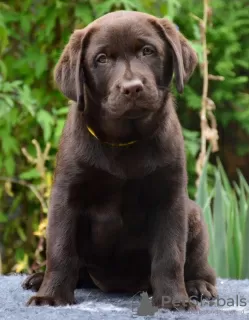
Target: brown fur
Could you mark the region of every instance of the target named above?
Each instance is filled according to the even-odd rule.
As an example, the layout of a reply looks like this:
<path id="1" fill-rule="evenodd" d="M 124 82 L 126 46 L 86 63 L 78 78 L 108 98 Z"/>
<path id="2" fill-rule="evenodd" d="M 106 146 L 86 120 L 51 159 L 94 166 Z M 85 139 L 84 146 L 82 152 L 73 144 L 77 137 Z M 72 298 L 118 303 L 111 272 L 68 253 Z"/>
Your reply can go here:
<path id="1" fill-rule="evenodd" d="M 187 197 L 187 178 L 183 138 L 170 89 L 170 84 L 174 73 L 177 90 L 182 92 L 197 63 L 197 57 L 181 33 L 167 19 L 159 19 L 143 13 L 120 11 L 103 16 L 82 30 L 76 30 L 67 44 L 55 69 L 55 81 L 64 95 L 73 100 L 60 143 L 50 205 L 47 238 L 47 263 L 45 276 L 39 274 L 30 276 L 24 283 L 25 288 L 39 289 L 37 294 L 27 304 L 36 305 L 44 304 L 59 305 L 74 303 L 74 289 L 78 286 L 96 286 L 107 292 L 120 291 L 133 292 L 147 290 L 153 293 L 153 304 L 173 308 L 174 302 L 163 304 L 163 295 L 175 299 L 187 299 L 189 295 L 203 295 L 210 298 L 216 295 L 215 274 L 208 264 L 208 236 L 200 208 Z M 108 143 L 127 143 L 134 140 L 136 143 L 122 147 L 112 146 Z M 87 125 L 93 129 L 98 139 L 89 133 Z M 189 307 L 191 303 L 182 303 L 182 307 Z"/>

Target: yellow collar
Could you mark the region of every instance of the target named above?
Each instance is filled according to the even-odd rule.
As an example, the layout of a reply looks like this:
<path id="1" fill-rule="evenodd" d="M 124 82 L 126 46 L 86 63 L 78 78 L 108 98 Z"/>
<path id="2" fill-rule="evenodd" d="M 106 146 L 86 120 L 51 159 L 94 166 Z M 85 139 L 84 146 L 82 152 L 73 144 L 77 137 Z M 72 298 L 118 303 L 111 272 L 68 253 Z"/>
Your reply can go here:
<path id="1" fill-rule="evenodd" d="M 116 143 L 102 142 L 104 143 L 114 147 L 122 147 L 131 145 L 136 143 L 138 141 L 136 140 L 132 141 L 130 141 L 126 143 L 120 143 L 114 144 Z M 98 141 L 99 139 L 93 130 L 93 129 L 88 126 L 87 127 L 88 131 L 90 132 L 92 136 L 94 136 Z"/>

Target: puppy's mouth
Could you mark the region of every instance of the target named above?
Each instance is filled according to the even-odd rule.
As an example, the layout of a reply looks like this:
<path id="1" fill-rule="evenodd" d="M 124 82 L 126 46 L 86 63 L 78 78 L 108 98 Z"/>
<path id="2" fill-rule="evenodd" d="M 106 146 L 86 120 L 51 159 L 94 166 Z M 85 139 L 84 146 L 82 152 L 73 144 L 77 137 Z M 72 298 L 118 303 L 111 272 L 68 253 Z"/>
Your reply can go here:
<path id="1" fill-rule="evenodd" d="M 143 118 L 149 115 L 150 113 L 151 112 L 147 109 L 140 109 L 142 110 L 138 109 L 140 110 L 129 110 L 125 112 L 122 116 L 122 118 L 126 119 L 130 119 L 133 120 Z"/>

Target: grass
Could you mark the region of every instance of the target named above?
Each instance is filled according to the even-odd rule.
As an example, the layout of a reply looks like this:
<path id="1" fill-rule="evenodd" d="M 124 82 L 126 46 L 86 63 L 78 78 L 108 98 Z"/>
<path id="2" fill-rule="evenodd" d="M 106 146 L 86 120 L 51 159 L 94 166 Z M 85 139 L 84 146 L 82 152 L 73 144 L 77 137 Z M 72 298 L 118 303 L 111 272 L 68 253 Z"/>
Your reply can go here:
<path id="1" fill-rule="evenodd" d="M 208 227 L 210 242 L 210 246 L 209 261 L 216 271 L 219 277 L 227 278 L 240 279 L 249 278 L 249 186 L 245 179 L 240 171 L 238 171 L 238 182 L 230 183 L 222 165 L 218 159 L 216 168 L 214 170 L 214 179 L 210 182 L 208 169 L 208 160 L 203 171 L 197 193 L 196 201 L 202 207 L 204 216 Z"/>

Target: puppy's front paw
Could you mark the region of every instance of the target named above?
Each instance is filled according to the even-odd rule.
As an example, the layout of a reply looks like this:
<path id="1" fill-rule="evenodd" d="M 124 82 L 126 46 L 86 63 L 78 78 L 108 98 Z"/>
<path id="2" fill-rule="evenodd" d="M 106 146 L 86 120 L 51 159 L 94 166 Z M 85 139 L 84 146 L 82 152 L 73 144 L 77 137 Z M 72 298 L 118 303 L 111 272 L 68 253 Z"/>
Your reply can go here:
<path id="1" fill-rule="evenodd" d="M 186 289 L 189 296 L 190 297 L 199 301 L 202 299 L 205 299 L 210 300 L 217 297 L 217 291 L 215 287 L 211 284 L 207 282 L 204 280 L 193 280 L 191 281 L 187 281 L 185 285 L 186 285 Z"/>
<path id="2" fill-rule="evenodd" d="M 74 299 L 67 299 L 58 297 L 42 296 L 34 296 L 30 298 L 26 304 L 26 306 L 42 306 L 46 305 L 51 306 L 62 306 L 75 304 L 75 303 Z"/>

